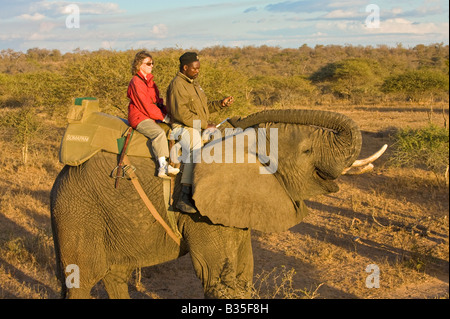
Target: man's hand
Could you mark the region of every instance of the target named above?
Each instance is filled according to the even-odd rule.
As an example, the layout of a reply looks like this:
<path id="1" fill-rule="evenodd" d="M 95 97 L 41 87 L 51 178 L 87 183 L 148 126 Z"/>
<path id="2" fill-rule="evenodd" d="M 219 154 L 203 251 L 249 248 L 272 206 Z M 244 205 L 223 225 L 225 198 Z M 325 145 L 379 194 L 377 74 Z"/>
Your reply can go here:
<path id="1" fill-rule="evenodd" d="M 203 131 L 202 136 L 202 141 L 205 142 L 209 141 L 211 137 L 217 129 L 215 124 L 211 123 L 209 123 L 206 129 Z"/>
<path id="2" fill-rule="evenodd" d="M 231 105 L 234 101 L 234 97 L 231 96 L 229 97 L 224 98 L 221 102 L 222 107 L 227 107 Z"/>

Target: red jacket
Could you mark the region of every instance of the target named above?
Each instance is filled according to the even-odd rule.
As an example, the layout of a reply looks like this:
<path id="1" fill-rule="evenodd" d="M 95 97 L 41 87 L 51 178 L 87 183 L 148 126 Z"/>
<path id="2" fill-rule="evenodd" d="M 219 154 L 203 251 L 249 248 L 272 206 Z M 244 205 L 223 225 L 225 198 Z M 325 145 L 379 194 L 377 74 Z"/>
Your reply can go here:
<path id="1" fill-rule="evenodd" d="M 160 96 L 158 88 L 153 79 L 155 77 L 151 74 L 149 74 L 146 81 L 140 72 L 133 77 L 129 84 L 127 95 L 130 100 L 130 103 L 128 109 L 128 120 L 130 125 L 135 129 L 140 122 L 147 119 L 152 119 L 156 121 L 163 121 L 167 113 L 166 107 L 160 107 L 156 104 L 163 105 L 163 100 Z"/>

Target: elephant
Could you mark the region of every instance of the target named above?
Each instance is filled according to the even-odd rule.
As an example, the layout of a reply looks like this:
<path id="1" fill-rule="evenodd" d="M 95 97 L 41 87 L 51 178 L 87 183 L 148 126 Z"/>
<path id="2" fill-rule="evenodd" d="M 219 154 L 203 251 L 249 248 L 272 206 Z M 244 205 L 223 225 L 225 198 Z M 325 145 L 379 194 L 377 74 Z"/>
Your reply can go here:
<path id="1" fill-rule="evenodd" d="M 336 179 L 358 159 L 362 144 L 362 136 L 357 124 L 345 115 L 328 111 L 293 109 L 260 111 L 243 118 L 237 117 L 229 119 L 226 126 L 234 133 L 212 141 L 203 147 L 203 155 L 213 151 L 218 155 L 220 147 L 226 148 L 228 139 L 236 139 L 252 129 L 267 133 L 257 137 L 270 142 L 271 151 L 277 151 L 277 158 L 271 157 L 269 161 L 248 159 L 251 154 L 258 156 L 261 149 L 252 147 L 250 138 L 242 138 L 246 162 L 236 163 L 228 160 L 212 162 L 204 160 L 196 162 L 194 170 L 193 199 L 198 210 L 195 214 L 174 211 L 176 227 L 181 236 L 180 246 L 173 240 L 149 212 L 129 180 L 122 180 L 119 189 L 114 188 L 114 180 L 110 176 L 111 169 L 117 165 L 118 155 L 101 151 L 79 166 L 65 166 L 57 177 L 51 191 L 51 219 L 56 259 L 57 275 L 61 283 L 62 298 L 90 298 L 91 288 L 101 280 L 110 298 L 129 298 L 128 281 L 135 269 L 159 264 L 173 260 L 189 253 L 196 274 L 202 283 L 205 298 L 250 298 L 253 275 L 253 260 L 251 240 L 251 231 L 274 232 L 284 231 L 301 222 L 309 212 L 304 201 L 313 197 L 339 191 Z M 167 221 L 168 215 L 163 194 L 163 180 L 154 175 L 155 165 L 154 159 L 129 156 L 145 192 L 161 216 Z M 79 286 L 68 288 L 66 283 L 67 269 L 71 264 L 79 267 Z M 261 173 L 275 162 L 277 171 Z M 180 187 L 175 184 L 174 201 Z M 232 151 L 237 153 L 238 141 Z"/>

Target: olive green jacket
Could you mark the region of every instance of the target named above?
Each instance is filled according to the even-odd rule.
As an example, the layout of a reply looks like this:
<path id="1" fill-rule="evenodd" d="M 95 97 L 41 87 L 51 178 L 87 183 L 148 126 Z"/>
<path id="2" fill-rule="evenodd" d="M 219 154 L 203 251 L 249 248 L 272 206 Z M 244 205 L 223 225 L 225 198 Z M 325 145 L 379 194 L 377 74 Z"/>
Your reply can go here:
<path id="1" fill-rule="evenodd" d="M 167 92 L 166 104 L 169 116 L 174 123 L 189 127 L 193 127 L 193 120 L 201 120 L 201 129 L 207 129 L 210 113 L 216 112 L 222 108 L 220 101 L 209 102 L 203 90 L 197 82 L 189 78 L 180 72 L 178 73 L 169 86 Z"/>

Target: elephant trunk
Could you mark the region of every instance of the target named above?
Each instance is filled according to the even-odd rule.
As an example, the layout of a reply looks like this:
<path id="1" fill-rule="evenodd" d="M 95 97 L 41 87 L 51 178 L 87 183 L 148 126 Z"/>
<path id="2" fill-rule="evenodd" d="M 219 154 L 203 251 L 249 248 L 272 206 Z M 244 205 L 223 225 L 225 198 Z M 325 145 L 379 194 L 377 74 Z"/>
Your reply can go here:
<path id="1" fill-rule="evenodd" d="M 358 158 L 362 143 L 362 137 L 358 125 L 351 119 L 345 115 L 333 112 L 316 110 L 297 110 L 268 110 L 256 113 L 244 118 L 234 118 L 228 121 L 235 127 L 240 127 L 245 130 L 246 128 L 268 122 L 304 125 L 315 126 L 324 130 L 325 140 L 323 144 L 323 149 L 318 151 L 323 155 L 320 156 L 321 160 L 317 163 L 317 168 L 324 173 L 323 179 L 335 179 L 341 175 L 344 169 L 350 166 Z M 331 153 L 333 158 L 329 158 Z"/>

